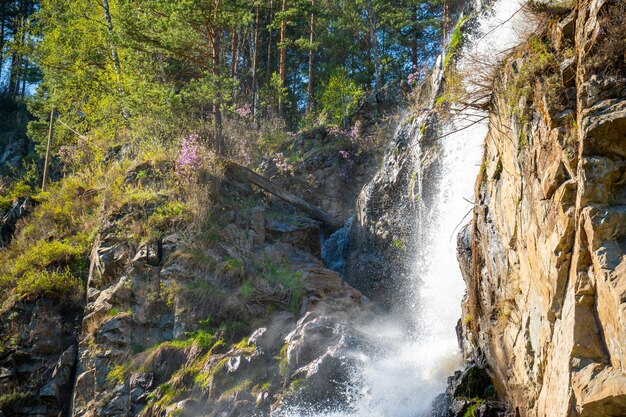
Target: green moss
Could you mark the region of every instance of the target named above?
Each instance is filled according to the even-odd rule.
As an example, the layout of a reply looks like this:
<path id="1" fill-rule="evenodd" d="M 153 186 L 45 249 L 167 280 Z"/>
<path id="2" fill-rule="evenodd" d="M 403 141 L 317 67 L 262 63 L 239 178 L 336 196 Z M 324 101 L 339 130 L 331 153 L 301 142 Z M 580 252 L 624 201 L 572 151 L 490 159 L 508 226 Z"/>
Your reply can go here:
<path id="1" fill-rule="evenodd" d="M 182 389 L 176 388 L 170 383 L 164 383 L 159 385 L 155 391 L 151 392 L 148 396 L 148 404 L 161 409 L 167 408 L 168 406 L 181 399 L 186 392 L 186 391 Z"/>
<path id="2" fill-rule="evenodd" d="M 302 389 L 306 386 L 306 380 L 303 378 L 299 378 L 294 380 L 290 383 L 289 388 L 288 390 L 292 393 L 294 393 Z"/>
<path id="3" fill-rule="evenodd" d="M 473 403 L 469 407 L 464 414 L 463 417 L 476 417 L 476 410 L 486 401 L 482 399 L 472 399 Z"/>
<path id="4" fill-rule="evenodd" d="M 284 378 L 288 376 L 291 371 L 287 355 L 287 351 L 289 346 L 288 344 L 284 344 L 280 351 L 278 355 L 273 358 L 278 361 L 279 375 Z"/>
<path id="5" fill-rule="evenodd" d="M 445 54 L 443 65 L 444 69 L 448 67 L 457 57 L 459 53 L 463 43 L 463 34 L 462 29 L 463 25 L 469 18 L 469 16 L 463 16 L 459 21 L 456 26 L 451 38 L 446 55 Z"/>
<path id="6" fill-rule="evenodd" d="M 253 380 L 251 379 L 244 379 L 240 381 L 231 386 L 222 393 L 222 395 L 228 397 L 233 395 L 239 392 L 246 391 L 248 391 L 253 385 Z"/>
<path id="7" fill-rule="evenodd" d="M 109 383 L 123 384 L 128 374 L 130 369 L 128 365 L 116 365 L 113 369 L 109 371 L 106 378 Z"/>
<path id="8" fill-rule="evenodd" d="M 527 146 L 528 144 L 527 135 L 525 131 L 526 130 L 521 130 L 518 136 L 518 142 L 519 148 L 523 148 Z"/>
<path id="9" fill-rule="evenodd" d="M 405 252 L 406 250 L 406 245 L 399 239 L 394 239 L 392 242 L 392 246 L 397 250 L 401 252 Z"/>
<path id="10" fill-rule="evenodd" d="M 253 353 L 257 350 L 255 345 L 250 343 L 248 339 L 248 337 L 244 337 L 240 342 L 234 345 L 233 344 L 233 349 L 243 352 L 248 353 Z"/>

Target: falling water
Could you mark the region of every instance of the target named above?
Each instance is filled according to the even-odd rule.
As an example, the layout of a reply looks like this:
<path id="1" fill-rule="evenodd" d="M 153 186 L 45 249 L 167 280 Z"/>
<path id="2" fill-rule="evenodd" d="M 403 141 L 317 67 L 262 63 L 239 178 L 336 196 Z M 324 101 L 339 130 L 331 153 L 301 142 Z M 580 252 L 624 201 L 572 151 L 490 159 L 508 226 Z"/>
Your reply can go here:
<path id="1" fill-rule="evenodd" d="M 361 364 L 355 372 L 352 396 L 355 400 L 350 411 L 322 413 L 326 417 L 422 417 L 429 413 L 434 399 L 445 390 L 447 377 L 463 365 L 454 328 L 461 314 L 460 306 L 465 287 L 456 257 L 456 233 L 471 212 L 475 180 L 478 174 L 483 144 L 488 128 L 486 119 L 469 111 L 463 111 L 445 126 L 440 139 L 439 176 L 435 184 L 418 184 L 418 188 L 437 187 L 431 208 L 421 210 L 417 220 L 419 224 L 420 244 L 415 257 L 413 283 L 406 290 L 416 300 L 409 313 L 417 331 L 407 332 L 406 322 L 386 317 L 373 324 L 369 324 L 360 330 L 370 336 L 372 342 L 382 347 L 379 355 L 356 354 Z M 520 12 L 522 0 L 498 0 L 491 12 L 478 17 L 475 33 L 467 42 L 459 66 L 461 73 L 469 71 L 473 62 L 487 59 L 496 60 L 519 41 L 519 32 L 524 24 L 524 14 Z M 414 122 L 412 151 L 417 153 L 416 160 L 420 160 L 420 129 L 414 125 L 422 122 L 419 118 Z M 289 415 L 310 416 L 306 411 L 299 410 Z M 466 81 L 466 89 L 471 90 L 473 86 Z"/>

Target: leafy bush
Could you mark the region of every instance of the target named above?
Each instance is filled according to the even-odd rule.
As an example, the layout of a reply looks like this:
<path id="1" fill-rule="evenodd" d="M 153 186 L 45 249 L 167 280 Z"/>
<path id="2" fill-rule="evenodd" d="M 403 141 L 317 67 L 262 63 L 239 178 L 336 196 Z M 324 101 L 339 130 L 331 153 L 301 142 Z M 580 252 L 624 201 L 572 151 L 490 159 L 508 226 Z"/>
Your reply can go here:
<path id="1" fill-rule="evenodd" d="M 157 208 L 153 214 L 148 218 L 148 227 L 153 231 L 157 233 L 162 232 L 166 230 L 176 223 L 181 223 L 190 220 L 190 215 L 187 207 L 185 203 L 178 201 L 171 201 Z"/>
<path id="2" fill-rule="evenodd" d="M 30 396 L 29 394 L 22 392 L 18 392 L 16 391 L 12 393 L 8 393 L 0 395 L 0 410 L 8 411 L 8 409 L 15 407 L 25 402 Z"/>
<path id="3" fill-rule="evenodd" d="M 8 196 L 6 196 L 0 195 L 0 214 L 2 214 L 8 210 L 9 210 L 13 203 L 13 199 Z"/>
<path id="4" fill-rule="evenodd" d="M 52 298 L 69 298 L 82 292 L 82 281 L 73 275 L 68 268 L 60 271 L 29 271 L 20 278 L 17 283 L 16 290 L 20 297 L 29 296 L 38 296 L 42 295 Z"/>
<path id="5" fill-rule="evenodd" d="M 67 243 L 67 240 L 61 241 L 55 240 L 51 241 L 45 240 L 40 240 L 34 245 L 16 259 L 14 265 L 14 273 L 18 275 L 22 274 L 29 270 L 36 269 L 46 268 L 54 264 L 66 266 L 71 263 L 84 252 L 84 248 L 78 247 Z"/>

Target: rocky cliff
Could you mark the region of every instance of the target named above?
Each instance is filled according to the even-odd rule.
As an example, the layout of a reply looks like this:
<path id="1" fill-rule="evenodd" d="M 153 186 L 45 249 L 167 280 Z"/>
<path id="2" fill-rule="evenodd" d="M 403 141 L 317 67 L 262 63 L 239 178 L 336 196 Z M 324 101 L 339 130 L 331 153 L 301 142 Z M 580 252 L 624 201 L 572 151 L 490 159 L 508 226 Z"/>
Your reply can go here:
<path id="1" fill-rule="evenodd" d="M 496 376 L 497 388 L 507 398 L 519 417 L 624 416 L 626 412 L 626 73 L 624 1 L 578 0 L 573 8 L 542 7 L 538 12 L 546 24 L 506 60 L 495 81 L 489 134 L 486 140 L 484 159 L 477 185 L 474 220 L 459 237 L 459 256 L 468 288 L 462 324 L 464 354 L 471 360 L 484 356 Z"/>
<path id="2" fill-rule="evenodd" d="M 31 209 L 15 226 L 15 238 L 6 250 L 15 251 L 18 246 L 31 255 L 20 255 L 26 260 L 50 258 L 43 267 L 78 269 L 87 278 L 85 288 L 81 282 L 41 282 L 40 287 L 9 286 L 8 276 L 2 276 L 3 302 L 0 314 L 0 416 L 192 416 L 290 415 L 289 409 L 296 404 L 312 409 L 340 409 L 346 402 L 344 384 L 353 368 L 354 352 L 369 349 L 366 339 L 357 329 L 359 320 L 365 320 L 372 309 L 371 302 L 357 290 L 343 283 L 339 274 L 326 268 L 319 258 L 322 225 L 287 204 L 218 169 L 183 185 L 182 190 L 193 189 L 191 196 L 199 199 L 200 216 L 190 208 L 189 194 L 180 194 L 168 179 L 176 178 L 171 160 L 150 160 L 117 170 L 130 162 L 121 159 L 103 167 L 117 177 L 113 184 L 86 190 L 76 178 L 67 179 L 50 190 L 52 198 Z M 79 229 L 92 228 L 93 244 L 83 260 L 77 251 L 61 255 L 41 241 L 37 228 L 49 230 L 60 222 L 67 234 L 66 214 L 77 217 L 76 212 L 88 215 L 75 224 Z M 340 156 L 315 165 L 311 159 L 282 176 L 274 171 L 275 179 L 301 194 L 309 176 L 330 177 L 344 166 Z M 350 193 L 375 155 L 370 152 L 354 163 L 353 181 L 337 181 L 337 186 Z M 303 151 L 336 156 L 325 131 L 321 137 L 296 142 L 307 146 Z M 326 205 L 339 217 L 350 203 L 344 194 L 326 193 Z M 57 277 L 44 271 L 36 277 Z"/>

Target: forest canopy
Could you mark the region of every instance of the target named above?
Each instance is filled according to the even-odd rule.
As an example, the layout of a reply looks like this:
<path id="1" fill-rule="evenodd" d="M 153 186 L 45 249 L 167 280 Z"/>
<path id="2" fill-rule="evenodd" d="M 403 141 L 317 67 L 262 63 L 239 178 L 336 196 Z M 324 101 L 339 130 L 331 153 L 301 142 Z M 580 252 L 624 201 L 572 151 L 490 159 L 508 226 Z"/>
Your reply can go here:
<path id="1" fill-rule="evenodd" d="M 199 135 L 214 151 L 224 155 L 235 153 L 242 128 L 258 130 L 265 125 L 286 127 L 292 130 L 316 124 L 338 125 L 344 123 L 346 114 L 364 94 L 390 83 L 404 80 L 415 84 L 431 65 L 441 46 L 458 2 L 451 0 L 102 0 L 13 0 L 0 3 L 0 41 L 5 62 L 0 62 L 3 97 L 27 102 L 34 120 L 29 123 L 28 136 L 42 149 L 48 135 L 50 118 L 54 113 L 63 126 L 53 131 L 56 150 L 66 146 L 73 147 L 74 162 L 102 157 L 103 149 L 98 140 L 110 145 L 130 139 L 180 138 L 192 132 Z"/>

